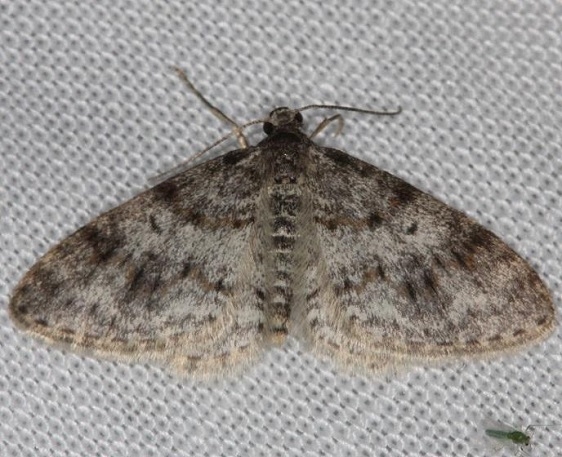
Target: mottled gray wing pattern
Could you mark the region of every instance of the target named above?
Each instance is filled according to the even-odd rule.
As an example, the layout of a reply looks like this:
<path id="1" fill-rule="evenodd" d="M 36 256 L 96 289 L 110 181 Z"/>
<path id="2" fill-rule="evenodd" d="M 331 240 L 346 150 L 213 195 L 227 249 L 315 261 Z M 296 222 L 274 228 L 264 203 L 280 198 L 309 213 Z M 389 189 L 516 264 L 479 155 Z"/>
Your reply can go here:
<path id="1" fill-rule="evenodd" d="M 20 327 L 53 343 L 64 343 L 102 355 L 126 359 L 136 358 L 156 360 L 196 374 L 206 375 L 243 367 L 259 351 L 263 325 L 263 268 L 256 263 L 251 241 L 255 236 L 256 203 L 260 194 L 262 174 L 259 149 L 251 148 L 232 152 L 188 170 L 164 182 L 97 218 L 52 249 L 26 274 L 15 290 L 10 306 L 11 316 Z"/>
<path id="2" fill-rule="evenodd" d="M 312 146 L 306 181 L 315 225 L 315 243 L 309 247 L 310 255 L 319 260 L 307 270 L 305 288 L 307 297 L 303 330 L 318 352 L 329 355 L 354 368 L 377 369 L 451 356 L 466 356 L 504 350 L 536 341 L 547 335 L 555 324 L 553 305 L 548 290 L 530 266 L 496 236 L 466 216 L 396 177 L 337 150 Z"/>

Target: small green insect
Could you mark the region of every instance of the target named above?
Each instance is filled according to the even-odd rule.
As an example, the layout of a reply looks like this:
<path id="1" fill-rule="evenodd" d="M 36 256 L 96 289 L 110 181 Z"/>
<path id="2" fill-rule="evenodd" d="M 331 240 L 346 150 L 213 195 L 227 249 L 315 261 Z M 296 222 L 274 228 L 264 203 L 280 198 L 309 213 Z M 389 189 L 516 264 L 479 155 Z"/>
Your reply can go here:
<path id="1" fill-rule="evenodd" d="M 515 448 L 516 447 L 521 454 L 528 455 L 526 451 L 530 447 L 532 439 L 532 430 L 539 427 L 549 427 L 552 425 L 529 425 L 523 431 L 510 426 L 502 426 L 485 429 L 485 435 L 491 438 L 493 438 L 504 447 L 505 446 Z"/>
<path id="2" fill-rule="evenodd" d="M 529 426 L 523 431 L 517 430 L 505 431 L 507 430 L 488 429 L 484 430 L 486 435 L 500 440 L 506 440 L 510 441 L 515 444 L 520 444 L 526 446 L 530 444 L 531 440 L 531 436 L 527 432 L 531 426 Z"/>

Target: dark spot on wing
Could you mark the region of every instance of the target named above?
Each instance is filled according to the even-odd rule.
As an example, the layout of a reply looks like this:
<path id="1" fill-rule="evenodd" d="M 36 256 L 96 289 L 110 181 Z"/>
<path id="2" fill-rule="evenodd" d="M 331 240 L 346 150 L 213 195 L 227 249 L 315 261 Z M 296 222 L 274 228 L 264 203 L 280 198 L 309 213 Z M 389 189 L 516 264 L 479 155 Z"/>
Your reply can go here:
<path id="1" fill-rule="evenodd" d="M 409 235 L 412 235 L 416 233 L 418 229 L 418 224 L 415 222 L 414 222 L 406 229 L 406 233 Z"/>
<path id="2" fill-rule="evenodd" d="M 464 242 L 465 249 L 469 252 L 473 253 L 479 248 L 487 248 L 491 246 L 497 238 L 497 237 L 488 230 L 476 224 L 472 225 L 472 229 L 466 238 Z"/>
<path id="3" fill-rule="evenodd" d="M 443 261 L 438 255 L 434 255 L 433 258 L 436 265 L 440 268 L 445 271 L 447 271 L 447 269 L 446 265 Z"/>
<path id="4" fill-rule="evenodd" d="M 386 276 L 385 271 L 381 264 L 379 263 L 377 266 L 377 273 L 379 278 L 383 280 L 385 280 Z"/>
<path id="5" fill-rule="evenodd" d="M 383 218 L 377 213 L 373 212 L 369 215 L 368 220 L 368 225 L 372 228 L 376 228 L 380 226 L 383 222 Z"/>
<path id="6" fill-rule="evenodd" d="M 160 271 L 156 271 L 152 273 L 152 276 L 150 284 L 150 294 L 152 295 L 157 291 L 161 284 L 161 273 Z"/>
<path id="7" fill-rule="evenodd" d="M 15 296 L 21 297 L 26 295 L 32 291 L 32 288 L 30 284 L 28 283 L 27 283 L 23 285 L 19 287 L 18 286 L 17 292 Z"/>
<path id="8" fill-rule="evenodd" d="M 179 191 L 179 187 L 171 180 L 167 180 L 153 188 L 152 192 L 156 198 L 162 201 L 168 202 L 172 202 L 178 197 Z"/>
<path id="9" fill-rule="evenodd" d="M 143 306 L 149 308 L 157 305 L 157 300 L 153 300 L 154 295 L 161 285 L 161 276 L 162 274 L 157 255 L 151 252 L 144 253 L 145 261 L 140 265 L 130 267 L 127 273 L 128 287 L 124 297 L 124 303 L 130 302 L 141 298 Z"/>
<path id="10" fill-rule="evenodd" d="M 467 260 L 465 255 L 460 252 L 456 250 L 451 250 L 451 253 L 459 265 L 463 268 L 468 269 L 468 265 Z"/>
<path id="11" fill-rule="evenodd" d="M 432 271 L 427 269 L 426 268 L 423 272 L 423 276 L 422 277 L 425 287 L 429 290 L 434 294 L 437 294 L 438 290 L 437 282 L 435 277 Z"/>
<path id="12" fill-rule="evenodd" d="M 25 315 L 29 314 L 30 311 L 28 306 L 24 304 L 19 304 L 12 308 L 16 313 L 15 314 Z"/>
<path id="13" fill-rule="evenodd" d="M 319 293 L 319 289 L 317 288 L 314 290 L 306 296 L 306 300 L 307 302 L 317 297 Z"/>
<path id="14" fill-rule="evenodd" d="M 200 211 L 192 209 L 193 210 L 186 210 L 184 213 L 184 221 L 188 222 L 193 225 L 199 225 L 203 224 L 205 220 L 203 215 Z"/>
<path id="15" fill-rule="evenodd" d="M 99 304 L 98 303 L 94 303 L 88 308 L 87 309 L 87 313 L 92 316 L 96 315 L 98 312 L 99 308 Z M 68 308 L 72 304 L 72 300 L 68 300 L 66 305 Z"/>
<path id="16" fill-rule="evenodd" d="M 543 317 L 545 318 L 541 318 L 535 321 L 538 326 L 543 326 L 545 324 L 550 321 L 550 317 Z"/>
<path id="17" fill-rule="evenodd" d="M 220 280 L 214 283 L 213 287 L 216 292 L 220 292 L 224 290 L 225 290 L 224 281 L 225 280 L 221 279 Z"/>
<path id="18" fill-rule="evenodd" d="M 265 300 L 265 292 L 261 289 L 257 289 L 256 287 L 255 292 L 255 293 L 259 300 L 261 301 Z"/>
<path id="19" fill-rule="evenodd" d="M 412 282 L 406 280 L 404 283 L 405 289 L 411 301 L 416 301 L 417 297 L 417 291 L 415 285 L 411 283 Z"/>
<path id="20" fill-rule="evenodd" d="M 390 204 L 393 206 L 405 206 L 409 204 L 416 198 L 420 191 L 419 191 L 414 187 L 406 182 L 400 179 L 396 178 L 396 179 L 392 186 L 393 193 L 393 197 L 391 197 Z"/>
<path id="21" fill-rule="evenodd" d="M 230 226 L 233 228 L 238 229 L 243 228 L 248 225 L 253 224 L 255 220 L 254 216 L 250 216 L 246 219 L 230 219 Z"/>
<path id="22" fill-rule="evenodd" d="M 76 235 L 81 241 L 89 245 L 94 252 L 95 261 L 100 263 L 108 260 L 115 255 L 122 244 L 122 240 L 118 237 L 103 232 L 93 223 L 84 227 L 77 232 Z"/>
<path id="23" fill-rule="evenodd" d="M 149 221 L 152 231 L 159 235 L 162 234 L 162 229 L 158 223 L 157 224 L 156 217 L 152 213 L 149 217 Z"/>
<path id="24" fill-rule="evenodd" d="M 185 261 L 182 267 L 182 269 L 180 275 L 182 278 L 186 278 L 191 272 L 193 268 L 193 266 L 191 262 L 189 261 Z"/>
<path id="25" fill-rule="evenodd" d="M 56 296 L 62 284 L 55 271 L 51 270 L 48 265 L 43 265 L 39 264 L 29 272 L 30 277 L 28 280 L 41 289 L 41 293 L 46 296 Z"/>
<path id="26" fill-rule="evenodd" d="M 329 340 L 325 342 L 331 347 L 336 350 L 340 350 L 341 346 L 335 342 L 330 340 Z"/>
<path id="27" fill-rule="evenodd" d="M 130 301 L 139 291 L 143 287 L 145 276 L 145 271 L 144 266 L 136 268 L 130 278 L 129 283 L 129 289 L 127 295 L 126 301 Z"/>

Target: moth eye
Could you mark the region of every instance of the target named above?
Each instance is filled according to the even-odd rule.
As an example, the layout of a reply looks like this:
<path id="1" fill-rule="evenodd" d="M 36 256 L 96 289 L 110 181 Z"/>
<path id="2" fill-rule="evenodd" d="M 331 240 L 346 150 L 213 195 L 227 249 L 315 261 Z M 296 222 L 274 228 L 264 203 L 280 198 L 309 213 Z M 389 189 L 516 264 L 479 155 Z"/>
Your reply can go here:
<path id="1" fill-rule="evenodd" d="M 268 122 L 264 122 L 263 126 L 263 130 L 267 135 L 271 135 L 269 134 L 273 133 L 274 127 L 272 123 Z"/>
<path id="2" fill-rule="evenodd" d="M 301 113 L 299 112 L 298 111 L 295 115 L 294 119 L 298 124 L 302 124 L 303 122 L 303 117 Z"/>

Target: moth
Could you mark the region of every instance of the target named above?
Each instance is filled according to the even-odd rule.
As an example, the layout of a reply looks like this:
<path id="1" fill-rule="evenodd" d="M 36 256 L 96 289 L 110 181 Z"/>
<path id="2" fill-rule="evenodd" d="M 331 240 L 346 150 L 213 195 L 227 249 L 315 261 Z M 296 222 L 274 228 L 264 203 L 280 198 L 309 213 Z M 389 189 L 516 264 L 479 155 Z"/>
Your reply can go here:
<path id="1" fill-rule="evenodd" d="M 375 373 L 411 365 L 506 352 L 544 339 L 555 327 L 555 313 L 550 294 L 536 272 L 497 236 L 460 212 L 385 171 L 341 151 L 316 144 L 303 130 L 303 109 L 276 108 L 262 124 L 266 137 L 255 146 L 243 147 L 182 171 L 90 222 L 47 252 L 25 275 L 14 290 L 8 310 L 17 327 L 43 340 L 100 356 L 130 361 L 154 361 L 186 374 L 205 377 L 240 371 L 273 344 L 278 346 L 291 334 L 320 356 L 331 358 L 342 366 L 356 372 Z M 193 87 L 197 97 L 214 109 Z"/>

